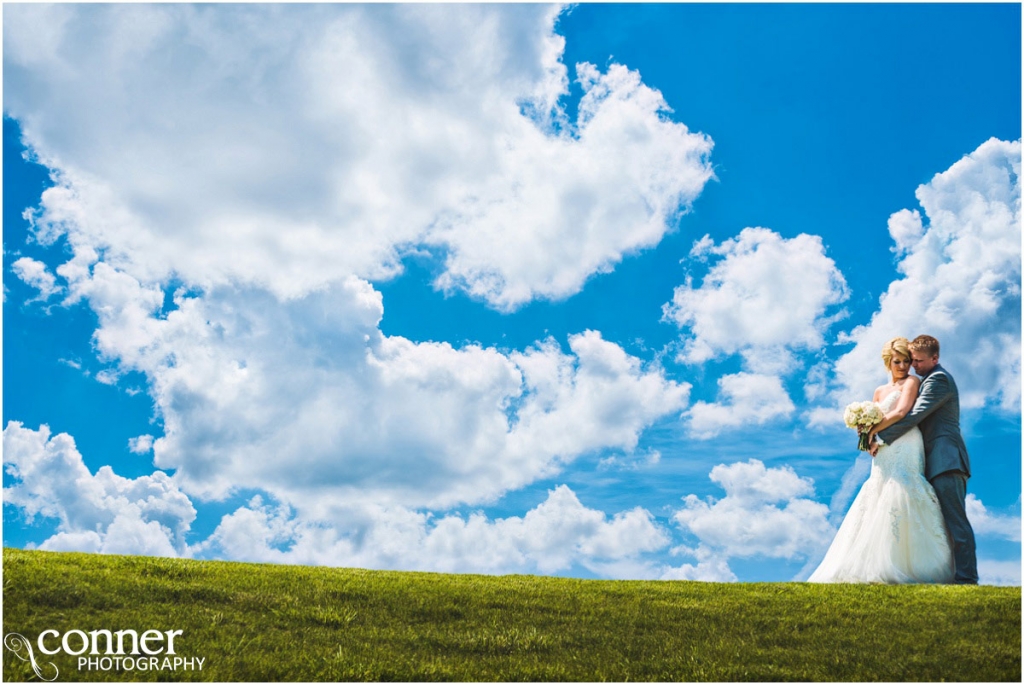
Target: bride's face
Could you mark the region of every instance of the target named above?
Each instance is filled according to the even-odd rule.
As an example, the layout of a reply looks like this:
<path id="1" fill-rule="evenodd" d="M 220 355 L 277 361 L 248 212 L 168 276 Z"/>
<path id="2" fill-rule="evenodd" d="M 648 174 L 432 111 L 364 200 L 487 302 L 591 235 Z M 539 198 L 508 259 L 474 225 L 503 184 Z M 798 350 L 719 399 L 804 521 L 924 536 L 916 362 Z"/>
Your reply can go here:
<path id="1" fill-rule="evenodd" d="M 910 359 L 894 353 L 890 361 L 890 370 L 894 381 L 902 379 L 908 376 L 910 371 L 911 365 Z"/>

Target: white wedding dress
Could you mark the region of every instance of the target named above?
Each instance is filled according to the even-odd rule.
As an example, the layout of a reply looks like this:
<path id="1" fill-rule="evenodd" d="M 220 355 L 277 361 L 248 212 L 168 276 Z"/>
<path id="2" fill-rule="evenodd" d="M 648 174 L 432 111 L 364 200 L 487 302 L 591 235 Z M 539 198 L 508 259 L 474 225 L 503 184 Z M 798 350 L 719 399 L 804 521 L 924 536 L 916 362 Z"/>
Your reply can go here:
<path id="1" fill-rule="evenodd" d="M 810 577 L 809 582 L 836 583 L 952 583 L 954 573 L 951 546 L 935 492 L 924 476 L 924 449 L 922 436 L 918 428 L 914 427 L 890 445 L 881 447 L 872 462 L 870 475 L 853 502 L 822 562 Z M 884 412 L 890 411 L 901 394 L 896 389 L 880 403 Z"/>

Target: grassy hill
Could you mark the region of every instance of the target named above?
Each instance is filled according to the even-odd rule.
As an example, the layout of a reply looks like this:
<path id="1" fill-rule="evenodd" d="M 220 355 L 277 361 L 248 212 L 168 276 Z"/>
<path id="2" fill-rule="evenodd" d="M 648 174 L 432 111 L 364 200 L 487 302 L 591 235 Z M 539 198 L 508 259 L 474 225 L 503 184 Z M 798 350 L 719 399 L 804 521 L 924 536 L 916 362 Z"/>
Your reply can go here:
<path id="1" fill-rule="evenodd" d="M 486 576 L 391 572 L 3 550 L 3 631 L 25 635 L 35 647 L 41 631 L 153 630 L 182 630 L 174 645 L 178 657 L 204 660 L 202 669 L 182 670 L 78 670 L 78 656 L 35 654 L 47 679 L 58 669 L 59 680 L 352 681 L 628 681 L 828 681 L 1021 681 L 1021 588 L 933 586 L 824 586 L 794 583 L 717 584 L 688 582 L 600 581 L 524 576 Z M 4 649 L 3 679 L 39 681 L 29 665 Z M 77 652 L 83 635 L 70 634 L 69 648 Z M 61 640 L 51 634 L 49 648 L 56 649 Z"/>

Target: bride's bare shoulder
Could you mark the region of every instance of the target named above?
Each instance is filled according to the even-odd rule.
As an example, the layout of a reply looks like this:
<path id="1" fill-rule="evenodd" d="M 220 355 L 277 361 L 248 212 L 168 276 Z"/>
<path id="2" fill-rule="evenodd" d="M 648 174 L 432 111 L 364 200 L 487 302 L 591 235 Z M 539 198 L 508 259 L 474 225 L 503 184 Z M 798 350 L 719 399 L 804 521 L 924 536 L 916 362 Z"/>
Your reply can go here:
<path id="1" fill-rule="evenodd" d="M 886 391 L 890 389 L 890 385 L 888 384 L 877 387 L 873 395 L 873 402 L 879 402 L 883 398 Z"/>

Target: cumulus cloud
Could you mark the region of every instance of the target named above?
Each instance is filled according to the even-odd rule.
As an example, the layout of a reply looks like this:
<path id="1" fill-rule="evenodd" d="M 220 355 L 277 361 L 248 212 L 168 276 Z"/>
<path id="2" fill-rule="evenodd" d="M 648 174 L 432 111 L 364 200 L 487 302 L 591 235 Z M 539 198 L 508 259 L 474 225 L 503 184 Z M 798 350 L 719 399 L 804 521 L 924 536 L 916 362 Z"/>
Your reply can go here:
<path id="1" fill-rule="evenodd" d="M 108 466 L 103 466 L 93 475 L 85 465 L 72 437 L 65 433 L 52 436 L 49 427 L 44 425 L 37 430 L 26 429 L 20 422 L 11 421 L 3 431 L 4 469 L 16 482 L 3 490 L 4 502 L 21 508 L 29 518 L 40 516 L 55 518 L 59 521 L 57 533 L 39 546 L 43 549 L 177 556 L 189 554 L 185 536 L 197 515 L 189 498 L 177 488 L 168 475 L 160 471 L 134 479 L 121 478 Z"/>
<path id="2" fill-rule="evenodd" d="M 858 326 L 840 340 L 855 346 L 836 362 L 834 396 L 837 405 L 871 396 L 873 389 L 885 379 L 878 359 L 883 342 L 899 334 L 911 338 L 926 333 L 941 340 L 941 361 L 957 380 L 962 407 L 975 408 L 990 404 L 1009 412 L 1020 410 L 1021 288 L 1020 143 L 991 139 L 915 191 L 923 211 L 903 209 L 888 220 L 901 279 L 891 282 L 869 324 Z"/>
<path id="3" fill-rule="evenodd" d="M 25 142 L 56 182 L 27 215 L 42 245 L 66 236 L 73 256 L 55 270 L 67 288 L 64 304 L 86 303 L 99 317 L 93 340 L 106 382 L 117 383 L 131 370 L 143 373 L 165 432 L 151 444 L 156 467 L 175 470 L 175 483 L 192 496 L 219 498 L 242 488 L 262 489 L 312 515 L 340 500 L 426 508 L 480 503 L 549 475 L 583 454 L 612 451 L 630 457 L 644 429 L 685 407 L 689 390 L 592 331 L 513 352 L 383 336 L 381 295 L 369 282 L 398 274 L 402 255 L 427 248 L 444 264 L 437 287 L 460 288 L 504 311 L 537 298 L 564 298 L 632 252 L 656 244 L 710 178 L 710 139 L 670 120 L 664 98 L 623 65 L 576 67 L 582 98 L 573 119 L 564 107 L 569 85 L 555 8 L 543 6 L 161 5 L 17 6 L 5 16 L 5 107 L 21 124 Z"/>
<path id="4" fill-rule="evenodd" d="M 1013 541 L 1020 542 L 1021 538 L 1021 521 L 1020 516 L 1001 515 L 991 513 L 985 506 L 982 501 L 973 494 L 968 494 L 966 498 L 966 510 L 973 529 L 978 536 L 991 536 Z"/>
<path id="5" fill-rule="evenodd" d="M 591 64 L 578 65 L 578 81 L 584 90 L 574 135 L 562 135 L 543 143 L 544 132 L 526 127 L 523 138 L 534 142 L 501 158 L 502 170 L 473 202 L 444 218 L 430 234 L 429 242 L 445 244 L 451 249 L 439 285 L 449 289 L 456 284 L 506 310 L 537 297 L 555 299 L 576 293 L 590 274 L 609 271 L 625 254 L 656 245 L 666 232 L 670 218 L 687 209 L 713 174 L 706 158 L 711 150 L 711 140 L 665 118 L 668 107 L 660 93 L 642 84 L 639 73 L 615 64 L 603 75 Z"/>
<path id="6" fill-rule="evenodd" d="M 568 69 L 561 61 L 565 40 L 554 31 L 560 8 L 548 6 L 312 5 L 79 5 L 35 7 L 27 4 L 5 14 L 5 109 L 20 121 L 26 142 L 56 180 L 30 218 L 42 243 L 66 233 L 74 247 L 99 249 L 112 266 L 148 283 L 175 277 L 204 288 L 238 282 L 267 288 L 281 297 L 300 297 L 345 277 L 385 278 L 399 272 L 401 255 L 419 245 L 438 249 L 446 265 L 437 286 L 463 289 L 502 310 L 512 309 L 535 298 L 560 299 L 577 292 L 589 275 L 610 269 L 626 255 L 656 244 L 709 180 L 711 140 L 670 119 L 662 94 L 643 84 L 638 73 L 613 63 L 605 73 L 586 63 L 576 69 L 583 95 L 576 118 L 570 121 L 560 99 L 568 94 Z"/>
<path id="7" fill-rule="evenodd" d="M 309 564 L 350 565 L 371 568 L 492 573 L 565 571 L 575 564 L 607 570 L 614 562 L 628 561 L 645 552 L 661 549 L 668 543 L 668 535 L 655 524 L 650 513 L 640 507 L 608 517 L 605 513 L 585 507 L 568 487 L 563 485 L 549 491 L 547 499 L 522 517 L 491 520 L 479 512 L 463 517 L 450 514 L 438 519 L 401 507 L 388 508 L 370 507 L 360 523 L 352 513 L 346 526 L 302 519 L 286 506 L 270 506 L 259 497 L 223 518 L 215 533 L 203 544 L 204 550 L 239 559 Z"/>
<path id="8" fill-rule="evenodd" d="M 19 508 L 29 517 L 41 516 L 59 519 L 58 532 L 38 546 L 46 550 L 167 556 L 213 555 L 228 559 L 305 564 L 350 565 L 371 568 L 496 573 L 565 571 L 578 564 L 610 578 L 650 567 L 640 556 L 666 547 L 669 537 L 647 510 L 639 507 L 609 515 L 583 505 L 573 491 L 563 484 L 549 491 L 547 499 L 523 515 L 493 520 L 480 513 L 439 517 L 399 505 L 343 502 L 330 510 L 327 518 L 310 518 L 285 503 L 268 504 L 260 495 L 224 518 L 209 538 L 191 546 L 184 541 L 197 514 L 191 502 L 162 471 L 135 479 L 121 478 L 106 465 L 93 475 L 84 464 L 71 435 L 52 435 L 47 425 L 33 431 L 11 421 L 3 433 L 5 469 L 16 483 L 4 489 L 4 502 Z"/>
<path id="9" fill-rule="evenodd" d="M 794 351 L 821 348 L 826 330 L 846 312 L 831 310 L 849 297 L 846 282 L 832 259 L 826 256 L 821 237 L 802 234 L 789 240 L 766 228 L 746 228 L 737 236 L 718 245 L 707 235 L 695 242 L 690 256 L 700 262 L 715 260 L 699 287 L 695 286 L 691 275 L 674 292 L 672 302 L 663 305 L 664 318 L 683 330 L 679 362 L 697 364 L 735 354 L 741 354 L 745 371 L 720 377 L 717 401 L 695 403 L 688 413 L 691 435 L 701 439 L 713 438 L 724 428 L 760 424 L 791 416 L 796 407 L 782 384 L 782 377 L 797 367 Z M 808 394 L 820 394 L 820 380 L 807 386 Z"/>
<path id="10" fill-rule="evenodd" d="M 743 372 L 724 376 L 718 380 L 719 392 L 718 402 L 712 403 L 698 401 L 687 411 L 691 434 L 700 439 L 712 438 L 726 428 L 756 425 L 763 425 L 771 420 L 786 418 L 794 412 L 795 406 L 785 390 L 779 377 Z"/>
<path id="11" fill-rule="evenodd" d="M 511 434 L 513 450 L 525 454 L 550 452 L 564 459 L 574 454 L 609 447 L 631 453 L 637 448 L 640 427 L 650 425 L 658 418 L 680 412 L 687 402 L 690 385 L 666 379 L 661 368 L 646 364 L 626 353 L 617 345 L 604 340 L 598 332 L 588 331 L 571 337 L 569 341 L 572 355 L 563 354 L 551 340 L 524 353 L 514 353 L 510 358 L 523 371 L 525 384 L 529 391 L 516 414 L 517 422 Z"/>
<path id="12" fill-rule="evenodd" d="M 798 476 L 789 466 L 767 468 L 760 460 L 752 459 L 746 462 L 716 465 L 710 472 L 710 479 L 725 490 L 726 495 L 719 499 L 710 496 L 703 500 L 692 494 L 684 497 L 684 507 L 676 512 L 673 518 L 683 531 L 699 539 L 698 549 L 692 553 L 698 560 L 697 566 L 685 565 L 674 572 L 677 576 L 698 579 L 697 575 L 705 575 L 707 579 L 730 579 L 726 560 L 733 557 L 746 558 L 759 556 L 792 560 L 805 559 L 830 541 L 835 531 L 828 518 L 829 508 L 813 500 L 814 488 L 812 479 Z"/>
<path id="13" fill-rule="evenodd" d="M 832 259 L 827 256 L 821 237 L 804 234 L 788 239 L 766 228 L 746 228 L 739 235 L 716 246 L 708 236 L 695 243 L 691 256 L 704 260 L 717 258 L 699 286 L 694 285 L 692 277 L 675 289 L 672 302 L 664 305 L 664 317 L 684 330 L 680 361 L 695 364 L 737 353 L 742 355 L 747 369 L 756 373 L 776 374 L 790 370 L 794 364 L 792 350 L 816 349 L 823 345 L 825 331 L 843 312 L 829 314 L 830 309 L 849 298 L 846 282 Z"/>
<path id="14" fill-rule="evenodd" d="M 225 289 L 197 298 L 178 293 L 173 311 L 162 313 L 163 293 L 99 262 L 90 268 L 66 269 L 72 297 L 88 299 L 101 318 L 94 340 L 102 357 L 119 361 L 121 369 L 145 372 L 164 421 L 165 435 L 154 442 L 136 440 L 130 447 L 137 452 L 152 445 L 158 467 L 176 469 L 176 481 L 189 492 L 220 497 L 240 487 L 264 488 L 285 500 L 313 506 L 322 501 L 354 499 L 440 506 L 486 500 L 554 471 L 582 454 L 608 447 L 631 453 L 646 425 L 684 406 L 689 386 L 666 380 L 659 368 L 648 368 L 593 331 L 570 338 L 571 354 L 563 354 L 553 340 L 512 356 L 474 346 L 458 350 L 444 343 L 416 343 L 381 335 L 377 326 L 383 313 L 379 293 L 358 278 L 282 306 L 266 291 L 240 292 Z"/>
<path id="15" fill-rule="evenodd" d="M 1021 586 L 1021 565 L 1019 560 L 1007 561 L 984 559 L 978 559 L 979 584 L 986 585 Z"/>
<path id="16" fill-rule="evenodd" d="M 683 564 L 678 567 L 672 567 L 663 572 L 661 580 L 687 580 L 709 582 L 734 582 L 738 579 L 729 566 L 727 558 L 723 557 L 701 544 L 696 550 L 685 548 L 677 548 L 676 553 L 694 557 L 698 560 L 696 564 Z"/>
<path id="17" fill-rule="evenodd" d="M 16 276 L 28 285 L 38 290 L 38 294 L 34 300 L 45 301 L 55 294 L 60 292 L 62 288 L 56 284 L 56 279 L 43 262 L 27 257 L 22 257 L 12 263 L 11 267 Z"/>
<path id="18" fill-rule="evenodd" d="M 892 251 L 898 255 L 902 256 L 908 253 L 921 241 L 925 232 L 921 216 L 918 210 L 903 209 L 891 215 L 888 221 L 888 231 L 894 242 Z"/>
<path id="19" fill-rule="evenodd" d="M 377 327 L 384 312 L 380 293 L 364 281 L 352 278 L 339 285 L 282 304 L 264 290 L 221 289 L 195 297 L 179 291 L 170 310 L 163 311 L 163 293 L 101 263 L 69 275 L 70 294 L 87 299 L 101 321 L 94 338 L 100 357 L 117 361 L 119 372 L 143 372 L 164 425 L 164 435 L 151 443 L 157 467 L 175 470 L 175 479 L 189 494 L 220 498 L 240 488 L 264 489 L 283 501 L 310 509 L 336 501 L 372 501 L 436 507 L 482 503 L 548 475 L 583 455 L 609 450 L 632 455 L 644 430 L 663 416 L 682 413 L 690 386 L 667 379 L 659 366 L 643 363 L 592 330 L 569 337 L 567 353 L 552 339 L 520 352 L 505 353 L 471 344 L 463 347 L 384 336 Z"/>
<path id="20" fill-rule="evenodd" d="M 129 450 L 135 454 L 145 454 L 151 451 L 154 439 L 153 435 L 145 434 L 129 439 Z"/>

